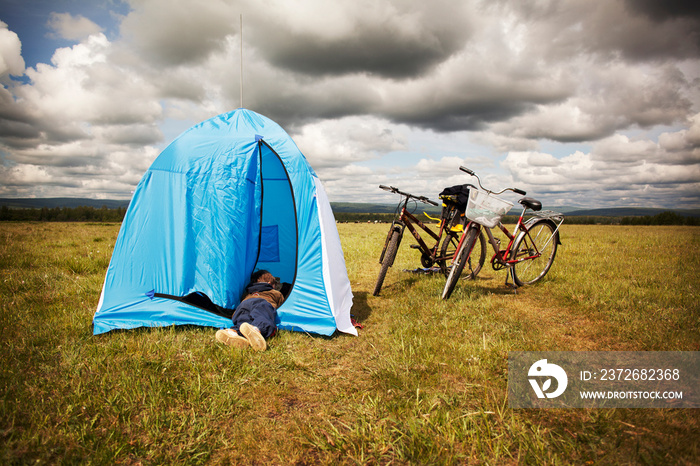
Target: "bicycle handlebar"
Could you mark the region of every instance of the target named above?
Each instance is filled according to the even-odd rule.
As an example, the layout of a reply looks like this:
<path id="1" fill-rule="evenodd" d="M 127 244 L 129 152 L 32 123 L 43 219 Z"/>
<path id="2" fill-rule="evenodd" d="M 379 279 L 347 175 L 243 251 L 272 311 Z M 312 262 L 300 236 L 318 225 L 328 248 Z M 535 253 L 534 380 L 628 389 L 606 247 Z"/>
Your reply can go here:
<path id="1" fill-rule="evenodd" d="M 501 194 L 506 191 L 511 191 L 524 196 L 526 193 L 525 191 L 517 188 L 505 188 L 498 192 L 491 191 L 483 187 L 481 183 L 480 179 L 473 170 L 460 165 L 459 169 L 464 172 L 472 176 L 476 177 L 480 188 L 484 191 L 494 194 Z"/>
<path id="2" fill-rule="evenodd" d="M 475 176 L 475 174 L 472 170 L 467 168 L 463 166 L 459 166 L 460 170 L 465 172 L 470 175 Z"/>
<path id="3" fill-rule="evenodd" d="M 400 191 L 397 187 L 380 185 L 378 186 L 382 189 L 394 193 L 399 194 L 408 198 L 411 198 L 430 205 L 436 206 L 440 205 L 435 202 L 424 196 L 417 196 L 407 193 Z"/>

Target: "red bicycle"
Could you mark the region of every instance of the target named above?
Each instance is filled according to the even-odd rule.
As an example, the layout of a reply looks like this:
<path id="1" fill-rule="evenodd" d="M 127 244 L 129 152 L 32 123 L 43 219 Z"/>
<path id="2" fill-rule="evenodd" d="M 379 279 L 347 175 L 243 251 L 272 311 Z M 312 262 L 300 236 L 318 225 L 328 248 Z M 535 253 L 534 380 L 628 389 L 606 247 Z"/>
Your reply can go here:
<path id="1" fill-rule="evenodd" d="M 449 298 L 466 264 L 471 264 L 470 259 L 484 230 L 495 253 L 491 260 L 494 270 L 508 269 L 516 287 L 535 283 L 546 275 L 553 263 L 560 242 L 559 228 L 565 218 L 561 213 L 550 211 L 542 211 L 542 203 L 529 197 L 523 197 L 518 202 L 524 206 L 512 235 L 501 222 L 501 218 L 512 208 L 514 204 L 497 196 L 506 191 L 511 191 L 525 196 L 526 192 L 516 188 L 506 188 L 498 192 L 489 191 L 483 187 L 479 178 L 472 170 L 460 166 L 461 170 L 477 178 L 480 189 L 470 190 L 469 199 L 466 210 L 466 215 L 469 221 L 455 253 L 442 295 L 443 300 Z M 500 249 L 500 240 L 495 239 L 491 229 L 496 226 L 505 234 L 509 242 L 505 249 Z M 530 209 L 534 215 L 524 222 L 525 213 Z M 484 248 L 480 246 L 482 253 Z"/>

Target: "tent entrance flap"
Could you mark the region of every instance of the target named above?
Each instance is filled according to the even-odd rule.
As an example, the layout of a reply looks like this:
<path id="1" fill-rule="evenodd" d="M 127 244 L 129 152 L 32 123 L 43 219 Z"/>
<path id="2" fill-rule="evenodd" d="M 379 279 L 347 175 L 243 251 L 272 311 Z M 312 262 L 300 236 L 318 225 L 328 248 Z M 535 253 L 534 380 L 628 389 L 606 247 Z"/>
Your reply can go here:
<path id="1" fill-rule="evenodd" d="M 262 196 L 260 245 L 258 258 L 255 268 L 268 270 L 283 282 L 293 283 L 296 275 L 297 265 L 298 244 L 297 217 L 292 186 L 286 169 L 277 153 L 261 139 L 259 146 L 261 190 Z"/>

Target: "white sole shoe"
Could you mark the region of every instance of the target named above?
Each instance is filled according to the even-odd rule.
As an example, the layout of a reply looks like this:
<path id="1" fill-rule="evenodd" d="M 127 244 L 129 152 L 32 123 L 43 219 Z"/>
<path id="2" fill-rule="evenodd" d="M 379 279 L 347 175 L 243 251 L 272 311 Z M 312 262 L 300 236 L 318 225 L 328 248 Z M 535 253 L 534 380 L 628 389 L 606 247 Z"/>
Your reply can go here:
<path id="1" fill-rule="evenodd" d="M 266 342 L 264 338 L 261 334 L 257 327 L 251 325 L 246 322 L 240 325 L 240 332 L 244 335 L 252 348 L 258 351 L 264 351 L 267 347 Z"/>
<path id="2" fill-rule="evenodd" d="M 245 338 L 239 335 L 235 330 L 231 329 L 221 329 L 216 332 L 216 340 L 226 345 L 235 347 L 240 348 L 246 348 L 250 346 L 250 342 Z"/>

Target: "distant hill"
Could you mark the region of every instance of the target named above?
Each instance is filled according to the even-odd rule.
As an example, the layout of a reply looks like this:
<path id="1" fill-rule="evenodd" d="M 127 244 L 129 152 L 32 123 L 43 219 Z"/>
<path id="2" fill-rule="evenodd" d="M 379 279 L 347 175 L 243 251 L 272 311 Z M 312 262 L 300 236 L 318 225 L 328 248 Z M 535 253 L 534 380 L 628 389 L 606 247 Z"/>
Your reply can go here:
<path id="1" fill-rule="evenodd" d="M 653 216 L 666 211 L 672 211 L 683 216 L 696 217 L 700 217 L 700 209 L 672 209 L 628 207 L 593 209 L 584 209 L 568 206 L 543 207 L 548 210 L 552 210 L 563 213 L 568 216 L 618 217 Z M 365 203 L 330 203 L 334 212 L 343 213 L 394 213 L 396 209 L 396 205 L 375 204 Z M 417 210 L 419 213 L 425 211 L 431 214 L 439 214 L 441 209 L 419 203 Z M 516 205 L 509 213 L 509 215 L 519 215 L 521 210 L 520 206 Z"/>
<path id="2" fill-rule="evenodd" d="M 333 212 L 340 213 L 394 213 L 397 207 L 396 204 L 383 204 L 361 203 L 331 202 L 331 205 Z"/>
<path id="3" fill-rule="evenodd" d="M 37 209 L 44 208 L 67 208 L 86 207 L 115 209 L 128 207 L 130 200 L 75 198 L 0 198 L 0 206 L 11 208 Z M 700 209 L 672 209 L 625 207 L 593 209 L 583 209 L 567 206 L 559 206 L 551 207 L 545 206 L 546 209 L 558 211 L 570 216 L 611 217 L 625 217 L 654 216 L 666 211 L 672 211 L 680 215 L 688 217 L 700 217 Z M 332 202 L 331 207 L 335 213 L 379 213 L 390 214 L 396 212 L 396 204 L 354 203 L 343 202 Z M 417 213 L 427 212 L 431 215 L 440 215 L 441 207 L 434 207 L 423 204 L 417 204 Z M 517 215 L 520 211 L 517 206 L 511 210 L 510 215 Z"/>
<path id="4" fill-rule="evenodd" d="M 649 216 L 657 215 L 663 212 L 672 211 L 682 216 L 691 217 L 700 217 L 700 209 L 673 209 L 651 208 L 623 207 L 619 208 L 607 208 L 599 209 L 577 210 L 566 212 L 566 215 L 571 216 L 591 216 L 614 217 L 626 217 Z"/>

